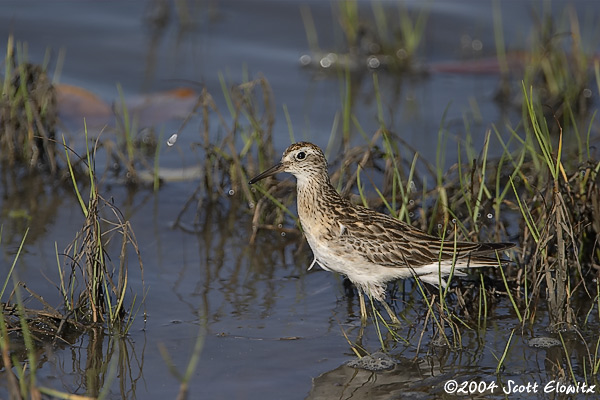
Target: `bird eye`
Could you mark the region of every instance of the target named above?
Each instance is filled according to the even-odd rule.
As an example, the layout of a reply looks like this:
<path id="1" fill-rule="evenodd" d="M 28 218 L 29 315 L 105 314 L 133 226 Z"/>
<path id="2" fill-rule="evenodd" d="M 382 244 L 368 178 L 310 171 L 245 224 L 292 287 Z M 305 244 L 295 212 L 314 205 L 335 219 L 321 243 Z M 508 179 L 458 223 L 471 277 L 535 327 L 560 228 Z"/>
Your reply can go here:
<path id="1" fill-rule="evenodd" d="M 305 159 L 306 157 L 306 153 L 301 151 L 302 152 L 297 153 L 296 155 L 296 159 L 301 160 Z"/>

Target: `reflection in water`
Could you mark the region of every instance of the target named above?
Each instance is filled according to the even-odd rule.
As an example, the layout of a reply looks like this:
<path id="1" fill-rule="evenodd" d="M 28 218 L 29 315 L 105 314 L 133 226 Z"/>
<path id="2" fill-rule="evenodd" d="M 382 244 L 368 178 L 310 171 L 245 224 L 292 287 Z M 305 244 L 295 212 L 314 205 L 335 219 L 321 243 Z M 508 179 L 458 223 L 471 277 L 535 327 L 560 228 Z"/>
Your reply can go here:
<path id="1" fill-rule="evenodd" d="M 145 340 L 134 343 L 130 338 L 113 334 L 107 334 L 101 326 L 84 331 L 76 332 L 72 330 L 64 332 L 60 340 L 56 340 L 51 342 L 37 341 L 34 352 L 36 361 L 35 371 L 46 371 L 44 375 L 50 375 L 61 383 L 58 387 L 54 387 L 68 394 L 78 393 L 87 395 L 95 398 L 102 394 L 112 393 L 109 398 L 133 399 L 137 398 L 136 392 L 138 383 L 143 377 L 144 354 L 146 349 L 146 344 Z M 10 334 L 10 356 L 13 363 L 17 362 L 24 366 L 29 362 L 31 354 L 24 345 L 22 334 Z M 7 380 L 11 370 L 4 370 L 0 377 L 0 387 L 8 388 Z M 0 397 L 4 398 L 4 390 L 0 390 Z"/>
<path id="2" fill-rule="evenodd" d="M 27 227 L 29 227 L 28 238 L 29 242 L 36 242 L 40 236 L 44 235 L 48 226 L 54 223 L 59 208 L 63 204 L 65 196 L 71 192 L 60 190 L 60 183 L 48 184 L 47 180 L 53 181 L 42 174 L 22 174 L 12 169 L 1 169 L 0 174 L 0 195 L 2 199 L 0 203 L 0 219 L 3 226 L 2 243 L 14 244 L 20 242 Z"/>
<path id="3" fill-rule="evenodd" d="M 198 280 L 193 295 L 201 298 L 201 314 L 209 316 L 209 320 L 219 320 L 227 313 L 235 317 L 246 315 L 250 308 L 259 309 L 262 317 L 270 314 L 276 305 L 277 292 L 280 288 L 277 282 L 280 277 L 276 271 L 291 262 L 287 258 L 286 244 L 297 243 L 298 236 L 288 235 L 284 238 L 275 236 L 278 240 L 253 245 L 249 244 L 248 235 L 250 231 L 248 215 L 243 211 L 244 204 L 232 204 L 230 209 L 222 204 L 208 201 L 191 219 L 186 216 L 178 219 L 177 228 L 196 235 L 199 265 L 197 272 L 187 271 L 187 266 L 181 269 L 172 289 L 177 295 L 181 302 L 189 306 L 191 311 L 195 311 L 198 306 L 186 299 L 187 293 L 180 293 L 179 287 L 191 276 L 197 276 Z M 187 210 L 189 215 L 197 210 Z M 191 224 L 182 222 L 193 220 Z"/>
<path id="4" fill-rule="evenodd" d="M 391 353 L 396 365 L 390 370 L 376 372 L 351 367 L 344 364 L 313 379 L 312 388 L 306 400 L 355 399 L 388 399 L 392 398 L 433 399 L 457 396 L 461 393 L 456 388 L 463 388 L 462 396 L 470 394 L 470 398 L 505 398 L 504 390 L 513 390 L 521 385 L 524 387 L 537 385 L 538 389 L 527 393 L 527 398 L 546 399 L 549 394 L 544 391 L 545 385 L 555 383 L 552 387 L 574 385 L 568 375 L 567 362 L 564 350 L 558 346 L 538 352 L 539 361 L 536 370 L 523 369 L 523 365 L 536 362 L 521 354 L 499 376 L 493 368 L 482 367 L 486 361 L 479 357 L 470 358 L 468 348 L 449 356 L 449 352 L 433 353 L 426 357 L 415 359 L 410 359 Z M 587 380 L 587 387 L 594 385 L 594 380 Z M 576 380 L 583 384 L 586 380 L 581 377 Z M 458 387 L 446 384 L 455 381 Z M 516 391 L 512 396 L 524 393 Z M 589 398 L 595 398 L 594 392 Z"/>
<path id="5" fill-rule="evenodd" d="M 331 371 L 325 373 L 314 379 L 312 388 L 306 400 L 351 399 L 370 399 L 374 400 L 396 398 L 427 399 L 437 398 L 441 393 L 434 388 L 441 388 L 444 381 L 456 376 L 456 372 L 448 371 L 444 372 L 438 363 L 431 357 L 414 361 L 398 356 L 394 369 L 388 371 L 376 372 L 353 368 L 343 365 Z"/>
<path id="6" fill-rule="evenodd" d="M 64 390 L 70 393 L 84 393 L 88 396 L 98 397 L 102 393 L 106 394 L 113 393 L 109 397 L 115 397 L 125 399 L 135 399 L 138 382 L 143 378 L 144 355 L 146 347 L 145 341 L 133 343 L 129 338 L 117 335 L 108 335 L 102 328 L 91 329 L 71 347 L 71 361 L 66 363 L 66 353 L 62 353 L 65 357 L 52 357 L 53 363 L 53 369 L 62 382 Z M 116 387 L 120 391 L 114 394 Z"/>

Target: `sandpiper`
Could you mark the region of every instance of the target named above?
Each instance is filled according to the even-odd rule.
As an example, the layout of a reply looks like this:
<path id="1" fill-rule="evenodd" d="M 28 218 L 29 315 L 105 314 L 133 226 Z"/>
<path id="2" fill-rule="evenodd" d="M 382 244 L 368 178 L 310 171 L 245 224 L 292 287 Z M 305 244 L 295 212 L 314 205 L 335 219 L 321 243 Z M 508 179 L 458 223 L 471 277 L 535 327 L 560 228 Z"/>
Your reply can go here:
<path id="1" fill-rule="evenodd" d="M 286 149 L 280 162 L 250 180 L 251 184 L 280 172 L 289 172 L 297 178 L 297 211 L 305 235 L 314 255 L 314 260 L 309 269 L 316 263 L 326 270 L 346 275 L 359 291 L 362 322 L 366 321 L 366 307 L 361 293 L 365 293 L 382 304 L 395 324 L 398 320 L 385 301 L 385 287 L 387 282 L 401 278 L 416 277 L 435 286 L 446 286 L 445 276 L 451 275 L 465 275 L 459 270 L 476 267 L 498 266 L 500 262 L 497 252 L 513 247 L 513 243 L 477 243 L 449 240 L 444 241 L 395 218 L 352 203 L 341 197 L 331 184 L 326 159 L 321 149 L 312 143 L 298 141 Z"/>

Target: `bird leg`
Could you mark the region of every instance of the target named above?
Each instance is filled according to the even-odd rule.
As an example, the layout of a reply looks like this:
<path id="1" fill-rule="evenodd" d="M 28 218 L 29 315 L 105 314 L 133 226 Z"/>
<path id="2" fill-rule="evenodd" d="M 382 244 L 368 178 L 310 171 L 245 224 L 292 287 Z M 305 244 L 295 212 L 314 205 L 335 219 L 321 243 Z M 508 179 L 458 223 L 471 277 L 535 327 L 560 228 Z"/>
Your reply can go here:
<path id="1" fill-rule="evenodd" d="M 397 316 L 396 315 L 387 303 L 384 300 L 380 301 L 380 302 L 388 314 L 391 320 L 391 323 L 394 325 L 400 325 L 400 322 Z"/>
<path id="2" fill-rule="evenodd" d="M 366 326 L 367 317 L 366 306 L 362 290 L 358 289 L 359 300 L 360 306 L 361 324 Z M 384 307 L 390 318 L 392 325 L 401 325 L 400 321 L 394 312 L 387 303 L 383 300 L 378 302 Z"/>
<path id="3" fill-rule="evenodd" d="M 366 326 L 367 319 L 367 315 L 365 301 L 363 295 L 362 289 L 358 289 L 359 301 L 360 306 L 361 324 L 362 326 Z"/>

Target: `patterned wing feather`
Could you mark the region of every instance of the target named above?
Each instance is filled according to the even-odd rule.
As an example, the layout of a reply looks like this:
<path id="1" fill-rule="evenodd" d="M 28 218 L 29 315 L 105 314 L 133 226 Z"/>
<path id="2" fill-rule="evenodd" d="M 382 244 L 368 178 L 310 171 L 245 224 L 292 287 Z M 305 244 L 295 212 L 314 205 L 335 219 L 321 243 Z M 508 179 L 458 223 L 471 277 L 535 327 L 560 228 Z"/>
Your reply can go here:
<path id="1" fill-rule="evenodd" d="M 471 262 L 477 261 L 477 265 L 497 265 L 498 262 L 493 252 L 503 250 L 512 247 L 513 243 L 475 243 L 449 240 L 444 242 L 439 238 L 425 233 L 405 223 L 387 215 L 359 206 L 352 206 L 337 213 L 339 223 L 345 227 L 343 234 L 337 239 L 351 248 L 361 249 L 361 253 L 368 262 L 388 267 L 407 267 L 416 268 L 441 261 L 469 258 Z"/>

